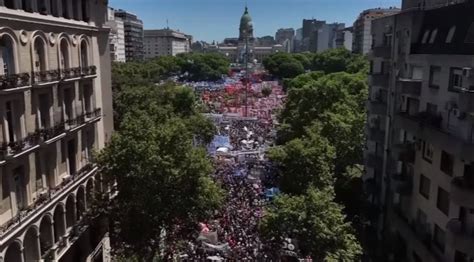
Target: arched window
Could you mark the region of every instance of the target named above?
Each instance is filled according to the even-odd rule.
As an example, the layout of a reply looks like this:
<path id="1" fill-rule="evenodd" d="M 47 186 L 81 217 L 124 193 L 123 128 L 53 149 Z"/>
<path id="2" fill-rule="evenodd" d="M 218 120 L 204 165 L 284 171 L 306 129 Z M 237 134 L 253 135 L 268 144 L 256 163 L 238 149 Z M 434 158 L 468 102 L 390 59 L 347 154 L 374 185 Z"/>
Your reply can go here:
<path id="1" fill-rule="evenodd" d="M 41 38 L 37 37 L 34 42 L 34 71 L 37 72 L 46 71 L 46 49 L 45 51 L 46 46 L 44 42 Z"/>
<path id="2" fill-rule="evenodd" d="M 88 47 L 86 41 L 82 41 L 81 44 L 80 52 L 81 62 L 81 67 L 85 68 L 86 67 L 89 65 L 88 56 Z"/>
<path id="3" fill-rule="evenodd" d="M 61 40 L 60 49 L 60 63 L 61 69 L 66 69 L 70 67 L 69 51 L 69 47 L 68 42 L 64 39 Z"/>
<path id="4" fill-rule="evenodd" d="M 48 10 L 46 0 L 37 0 L 37 4 L 38 12 L 41 14 L 46 15 L 48 14 Z"/>
<path id="5" fill-rule="evenodd" d="M 15 7 L 14 2 L 16 1 L 14 0 L 5 0 L 4 3 L 5 7 L 12 9 L 16 8 Z"/>
<path id="6" fill-rule="evenodd" d="M 70 18 L 69 13 L 69 1 L 62 1 L 62 15 L 63 17 L 68 19 Z"/>
<path id="7" fill-rule="evenodd" d="M 4 75 L 13 74 L 15 73 L 14 58 L 14 53 L 13 42 L 11 38 L 5 35 L 0 38 L 0 75 Z"/>

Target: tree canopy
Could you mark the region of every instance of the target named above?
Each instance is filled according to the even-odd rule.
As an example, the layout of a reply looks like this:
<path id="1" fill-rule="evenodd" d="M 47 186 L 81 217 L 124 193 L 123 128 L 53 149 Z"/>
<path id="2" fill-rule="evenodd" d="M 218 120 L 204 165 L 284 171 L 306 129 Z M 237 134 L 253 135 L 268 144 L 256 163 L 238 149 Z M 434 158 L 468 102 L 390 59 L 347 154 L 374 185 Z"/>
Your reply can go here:
<path id="1" fill-rule="evenodd" d="M 269 151 L 269 158 L 277 167 L 280 187 L 284 195 L 276 200 L 275 205 L 267 208 L 268 216 L 264 217 L 262 230 L 266 238 L 280 241 L 282 237 L 296 238 L 303 255 L 311 255 L 315 261 L 354 261 L 361 253 L 361 248 L 353 233 L 351 224 L 360 230 L 363 223 L 364 196 L 361 182 L 362 170 L 361 166 L 363 155 L 366 114 L 365 103 L 368 93 L 366 72 L 368 63 L 363 56 L 355 55 L 343 49 L 335 49 L 316 54 L 299 54 L 297 59 L 294 55 L 273 55 L 264 66 L 271 72 L 275 72 L 278 78 L 286 77 L 279 70 L 281 64 L 297 60 L 302 63 L 309 59 L 313 71 L 293 76 L 283 80 L 287 93 L 287 100 L 278 117 L 277 146 Z M 349 216 L 346 221 L 343 211 Z M 335 225 L 338 229 L 330 229 Z"/>
<path id="2" fill-rule="evenodd" d="M 283 242 L 283 238 L 290 238 L 296 240 L 302 256 L 311 256 L 314 261 L 357 261 L 362 252 L 361 246 L 358 243 L 351 226 L 345 219 L 341 206 L 334 202 L 334 193 L 329 189 L 317 190 L 313 188 L 308 188 L 307 192 L 302 195 L 291 195 L 283 194 L 275 199 L 272 206 L 267 209 L 261 225 L 261 232 L 265 240 L 278 246 Z"/>
<path id="3" fill-rule="evenodd" d="M 204 144 L 210 142 L 215 132 L 215 127 L 210 121 L 196 112 L 196 100 L 191 89 L 169 83 L 159 86 L 154 85 L 126 86 L 117 95 L 116 109 L 120 117 L 119 132 L 115 133 L 107 147 L 99 153 L 97 160 L 107 180 L 116 182 L 118 194 L 112 201 L 104 204 L 108 206 L 109 216 L 115 223 L 111 234 L 116 250 L 138 257 L 140 261 L 150 261 L 160 252 L 160 241 L 167 241 L 162 237 L 163 232 L 167 232 L 166 236 L 170 238 L 176 231 L 185 232 L 193 232 L 197 223 L 211 215 L 212 211 L 218 208 L 222 201 L 222 190 L 211 178 L 213 167 L 204 148 L 195 144 L 196 138 Z"/>

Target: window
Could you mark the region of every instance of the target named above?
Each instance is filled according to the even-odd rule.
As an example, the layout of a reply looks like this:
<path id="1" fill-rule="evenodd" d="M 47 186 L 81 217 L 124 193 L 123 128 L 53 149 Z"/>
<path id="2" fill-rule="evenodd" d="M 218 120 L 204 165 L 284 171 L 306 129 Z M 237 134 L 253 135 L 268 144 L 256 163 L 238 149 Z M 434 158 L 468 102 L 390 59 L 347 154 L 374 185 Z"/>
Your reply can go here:
<path id="1" fill-rule="evenodd" d="M 50 107 L 49 96 L 46 92 L 45 94 L 41 94 L 38 96 L 39 104 L 39 123 L 38 127 L 41 128 L 47 128 L 51 126 L 50 115 Z"/>
<path id="2" fill-rule="evenodd" d="M 61 40 L 60 53 L 60 59 L 61 67 L 62 69 L 66 69 L 70 67 L 69 58 L 69 47 L 67 41 L 64 39 Z"/>
<path id="3" fill-rule="evenodd" d="M 436 115 L 437 115 L 438 112 L 437 111 L 438 106 L 435 104 L 431 103 L 427 103 L 426 106 L 426 111 L 431 114 Z"/>
<path id="4" fill-rule="evenodd" d="M 9 181 L 8 180 L 9 177 L 7 173 L 3 168 L 2 177 L 1 185 L 2 191 L 2 198 L 3 200 L 9 197 L 10 197 Z"/>
<path id="5" fill-rule="evenodd" d="M 441 67 L 437 66 L 431 66 L 430 68 L 430 72 L 429 87 L 432 88 L 439 88 L 440 84 Z"/>
<path id="6" fill-rule="evenodd" d="M 436 39 L 437 34 L 438 30 L 436 29 L 432 32 L 429 42 L 431 44 L 433 44 Z"/>
<path id="7" fill-rule="evenodd" d="M 462 89 L 463 87 L 463 80 L 462 69 L 460 68 L 451 68 L 450 75 L 450 80 L 449 91 L 458 91 Z"/>
<path id="8" fill-rule="evenodd" d="M 437 201 L 437 205 L 438 209 L 444 213 L 445 215 L 449 216 L 450 201 L 450 197 L 449 193 L 440 187 L 438 187 Z"/>
<path id="9" fill-rule="evenodd" d="M 428 162 L 431 163 L 432 163 L 434 153 L 434 149 L 432 145 L 433 144 L 428 143 L 424 141 L 423 142 L 423 159 Z"/>
<path id="10" fill-rule="evenodd" d="M 423 44 L 427 43 L 430 32 L 429 30 L 426 30 L 423 36 L 422 41 Z"/>
<path id="11" fill-rule="evenodd" d="M 81 67 L 85 68 L 86 67 L 88 66 L 88 50 L 87 43 L 84 41 L 82 41 L 81 44 Z"/>
<path id="12" fill-rule="evenodd" d="M 438 225 L 435 224 L 434 233 L 434 242 L 437 247 L 443 252 L 444 252 L 445 246 L 445 235 L 446 235 L 445 231 L 441 229 Z"/>
<path id="13" fill-rule="evenodd" d="M 422 174 L 420 174 L 420 178 L 419 193 L 427 199 L 429 199 L 430 193 L 430 189 L 431 183 L 430 179 L 426 177 Z"/>
<path id="14" fill-rule="evenodd" d="M 34 66 L 35 72 L 37 72 L 46 71 L 46 67 L 45 46 L 46 46 L 44 42 L 41 38 L 37 37 L 34 42 Z"/>
<path id="15" fill-rule="evenodd" d="M 419 66 L 412 66 L 412 73 L 411 71 L 412 75 L 412 79 L 421 80 L 423 79 L 423 67 Z"/>
<path id="16" fill-rule="evenodd" d="M 13 103 L 12 101 L 7 101 L 6 104 L 6 110 L 5 112 L 7 124 L 8 138 L 8 142 L 12 142 L 16 141 L 16 123 L 15 123 Z"/>
<path id="17" fill-rule="evenodd" d="M 83 93 L 84 95 L 84 105 L 86 113 L 89 113 L 93 111 L 92 104 L 92 100 L 93 90 L 91 86 L 89 85 L 84 85 Z"/>
<path id="18" fill-rule="evenodd" d="M 74 118 L 73 115 L 73 105 L 74 99 L 73 88 L 66 88 L 68 89 L 64 89 L 64 99 L 66 118 L 67 120 L 71 120 Z"/>
<path id="19" fill-rule="evenodd" d="M 454 161 L 453 156 L 448 153 L 444 151 L 442 151 L 440 165 L 440 170 L 444 172 L 446 174 L 450 176 L 454 175 L 453 174 Z"/>
<path id="20" fill-rule="evenodd" d="M 456 26 L 452 26 L 449 31 L 446 38 L 446 43 L 451 43 L 453 39 L 456 29 Z"/>

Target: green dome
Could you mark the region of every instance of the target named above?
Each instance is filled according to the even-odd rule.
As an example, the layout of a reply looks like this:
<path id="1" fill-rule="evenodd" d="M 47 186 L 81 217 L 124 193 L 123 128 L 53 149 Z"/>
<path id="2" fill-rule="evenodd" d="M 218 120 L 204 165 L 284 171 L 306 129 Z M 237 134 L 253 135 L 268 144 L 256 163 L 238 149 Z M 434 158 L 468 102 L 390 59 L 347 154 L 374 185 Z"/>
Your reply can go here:
<path id="1" fill-rule="evenodd" d="M 245 11 L 241 18 L 240 26 L 243 28 L 243 27 L 252 26 L 252 19 L 248 11 L 248 9 L 246 6 Z"/>
<path id="2" fill-rule="evenodd" d="M 241 40 L 247 38 L 253 38 L 253 26 L 252 19 L 248 11 L 248 9 L 249 8 L 245 7 L 245 11 L 241 18 L 240 25 L 240 35 L 239 37 Z"/>

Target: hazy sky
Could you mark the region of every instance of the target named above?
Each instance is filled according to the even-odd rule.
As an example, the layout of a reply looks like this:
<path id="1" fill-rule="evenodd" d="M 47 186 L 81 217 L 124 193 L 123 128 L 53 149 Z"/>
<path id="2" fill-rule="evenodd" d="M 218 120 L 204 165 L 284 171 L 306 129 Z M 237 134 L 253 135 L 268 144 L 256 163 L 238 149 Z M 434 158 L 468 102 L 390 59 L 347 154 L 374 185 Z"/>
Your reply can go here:
<path id="1" fill-rule="evenodd" d="M 145 29 L 157 29 L 166 27 L 166 20 L 168 19 L 170 28 L 177 29 L 193 36 L 195 40 L 220 41 L 227 37 L 238 37 L 238 26 L 246 2 L 248 3 L 250 15 L 253 17 L 255 36 L 274 35 L 278 28 L 286 27 L 301 28 L 303 18 L 309 19 L 313 18 L 330 22 L 343 22 L 350 27 L 361 11 L 365 9 L 379 7 L 400 6 L 401 0 L 117 0 L 109 0 L 109 6 L 116 8 L 121 8 L 136 14 L 144 21 Z"/>

